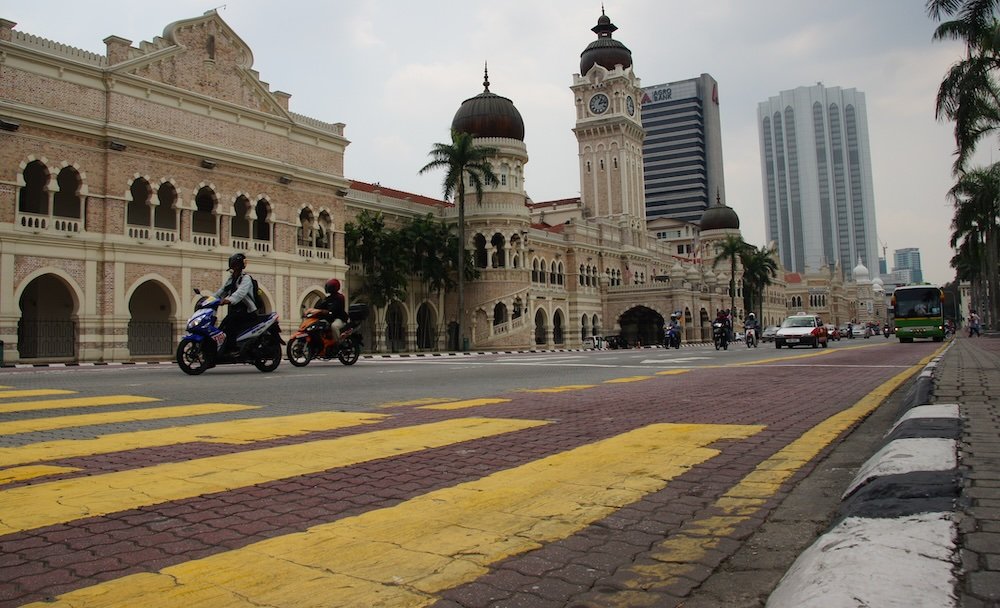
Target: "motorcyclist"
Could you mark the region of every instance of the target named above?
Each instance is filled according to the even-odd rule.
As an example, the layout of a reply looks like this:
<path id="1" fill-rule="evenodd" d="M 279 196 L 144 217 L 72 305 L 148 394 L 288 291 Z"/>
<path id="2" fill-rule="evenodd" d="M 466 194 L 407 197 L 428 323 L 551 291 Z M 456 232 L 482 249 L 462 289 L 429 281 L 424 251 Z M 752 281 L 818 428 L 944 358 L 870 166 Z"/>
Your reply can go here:
<path id="1" fill-rule="evenodd" d="M 326 297 L 315 304 L 315 308 L 329 311 L 328 315 L 331 319 L 331 330 L 332 338 L 334 343 L 338 342 L 342 331 L 348 320 L 348 316 L 346 308 L 346 300 L 344 296 L 341 292 L 341 284 L 339 280 L 335 278 L 330 278 L 325 285 Z"/>
<path id="2" fill-rule="evenodd" d="M 753 331 L 754 339 L 759 339 L 759 334 L 760 328 L 758 323 L 754 312 L 749 312 L 745 320 L 744 325 L 746 331 Z"/>
<path id="3" fill-rule="evenodd" d="M 724 310 L 720 309 L 717 313 L 717 316 L 714 323 L 719 325 L 719 341 L 723 344 L 730 342 L 730 337 L 731 323 L 728 314 L 728 310 Z"/>
<path id="4" fill-rule="evenodd" d="M 680 336 L 680 330 L 679 313 L 675 312 L 670 315 L 670 319 L 666 334 L 667 337 L 666 342 L 666 346 L 669 347 L 674 346 L 675 341 L 679 344 Z"/>
<path id="5" fill-rule="evenodd" d="M 226 336 L 222 353 L 230 350 L 235 344 L 237 336 L 257 321 L 257 308 L 253 292 L 253 280 L 245 271 L 247 263 L 247 258 L 242 252 L 231 255 L 228 262 L 228 268 L 231 274 L 219 289 L 213 295 L 221 300 L 221 305 L 229 305 L 228 315 L 220 322 L 219 328 Z"/>

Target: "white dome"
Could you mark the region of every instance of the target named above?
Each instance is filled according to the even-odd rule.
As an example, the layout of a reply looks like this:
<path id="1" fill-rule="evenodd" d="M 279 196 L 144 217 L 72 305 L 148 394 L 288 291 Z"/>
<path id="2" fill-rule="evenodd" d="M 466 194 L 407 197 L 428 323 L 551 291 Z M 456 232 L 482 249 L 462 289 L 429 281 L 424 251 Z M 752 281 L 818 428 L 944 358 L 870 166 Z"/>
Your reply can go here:
<path id="1" fill-rule="evenodd" d="M 858 264 L 854 267 L 853 272 L 853 277 L 856 282 L 864 280 L 865 281 L 870 281 L 870 274 L 868 269 L 864 265 L 861 260 L 860 255 L 858 259 Z"/>

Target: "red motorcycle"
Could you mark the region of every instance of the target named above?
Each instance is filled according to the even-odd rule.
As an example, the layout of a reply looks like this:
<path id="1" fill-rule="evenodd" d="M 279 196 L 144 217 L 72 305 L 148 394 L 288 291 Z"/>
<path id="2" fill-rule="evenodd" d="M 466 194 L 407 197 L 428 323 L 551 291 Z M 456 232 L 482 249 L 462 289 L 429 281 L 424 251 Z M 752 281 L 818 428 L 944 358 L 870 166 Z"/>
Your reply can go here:
<path id="1" fill-rule="evenodd" d="M 304 367 L 314 359 L 330 360 L 335 358 L 345 365 L 352 365 L 359 360 L 363 344 L 362 334 L 358 329 L 360 324 L 367 316 L 367 304 L 352 304 L 348 310 L 349 322 L 342 331 L 338 341 L 333 339 L 332 316 L 329 310 L 311 308 L 306 310 L 301 325 L 287 343 L 286 352 L 289 362 L 295 367 Z"/>

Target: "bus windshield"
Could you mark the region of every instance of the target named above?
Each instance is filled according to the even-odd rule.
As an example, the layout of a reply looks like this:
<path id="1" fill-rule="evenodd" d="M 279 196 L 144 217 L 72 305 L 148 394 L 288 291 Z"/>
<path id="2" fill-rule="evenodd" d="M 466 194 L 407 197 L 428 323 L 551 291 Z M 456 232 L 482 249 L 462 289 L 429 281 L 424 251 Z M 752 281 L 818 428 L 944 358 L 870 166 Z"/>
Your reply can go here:
<path id="1" fill-rule="evenodd" d="M 942 315 L 941 304 L 941 291 L 938 287 L 898 288 L 894 294 L 895 306 L 894 312 L 896 319 L 903 319 L 927 317 L 938 317 Z"/>

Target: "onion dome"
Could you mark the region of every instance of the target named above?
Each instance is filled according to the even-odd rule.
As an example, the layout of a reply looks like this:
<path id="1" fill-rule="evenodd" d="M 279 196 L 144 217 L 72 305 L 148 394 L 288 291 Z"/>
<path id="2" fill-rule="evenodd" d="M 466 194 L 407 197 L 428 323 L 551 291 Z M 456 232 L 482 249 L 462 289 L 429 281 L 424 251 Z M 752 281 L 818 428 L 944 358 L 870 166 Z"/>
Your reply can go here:
<path id="1" fill-rule="evenodd" d="M 720 197 L 717 192 L 716 202 L 703 212 L 700 224 L 701 231 L 725 229 L 736 230 L 740 229 L 740 221 L 738 216 L 734 210 L 730 207 L 721 203 Z"/>
<path id="2" fill-rule="evenodd" d="M 853 272 L 853 276 L 855 281 L 870 281 L 870 274 L 868 268 L 864 265 L 860 256 L 859 256 L 858 260 L 858 264 L 854 267 Z"/>
<path id="3" fill-rule="evenodd" d="M 484 70 L 484 92 L 464 101 L 454 116 L 451 127 L 453 131 L 468 133 L 476 137 L 496 137 L 514 139 L 524 141 L 524 125 L 522 117 L 510 99 L 495 94 L 489 91 L 488 71 Z"/>
<path id="4" fill-rule="evenodd" d="M 592 31 L 597 34 L 598 39 L 590 43 L 581 54 L 580 69 L 580 74 L 585 75 L 594 64 L 599 65 L 608 70 L 613 70 L 617 64 L 625 68 L 632 67 L 632 59 L 631 52 L 624 44 L 612 38 L 612 33 L 618 29 L 605 14 L 602 6 L 602 14 Z"/>

